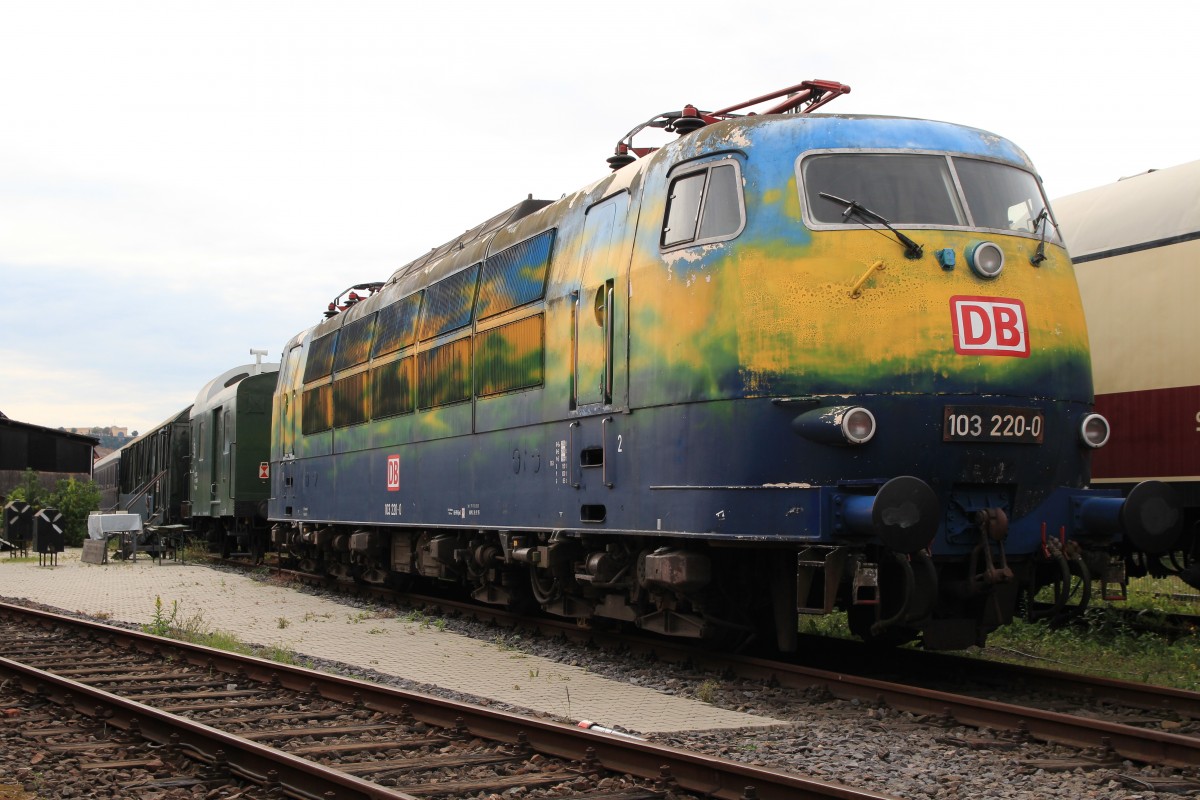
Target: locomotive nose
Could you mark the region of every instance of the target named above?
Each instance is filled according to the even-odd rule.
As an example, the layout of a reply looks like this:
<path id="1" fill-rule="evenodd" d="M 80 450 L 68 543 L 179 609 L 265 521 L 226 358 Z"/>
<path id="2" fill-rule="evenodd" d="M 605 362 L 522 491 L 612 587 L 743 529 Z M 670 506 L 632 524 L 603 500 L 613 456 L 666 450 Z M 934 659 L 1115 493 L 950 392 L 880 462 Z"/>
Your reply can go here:
<path id="1" fill-rule="evenodd" d="M 1174 490 L 1161 481 L 1145 481 L 1136 485 L 1124 499 L 1092 497 L 1082 500 L 1079 507 L 1081 525 L 1087 533 L 1113 535 L 1122 532 L 1134 549 L 1153 555 L 1164 553 L 1174 546 L 1182 530 L 1181 504 Z"/>
<path id="2" fill-rule="evenodd" d="M 936 494 L 924 481 L 912 476 L 900 476 L 887 481 L 874 496 L 845 496 L 844 505 L 845 519 L 850 528 L 859 533 L 877 535 L 884 544 L 895 552 L 909 554 L 919 551 L 931 542 L 938 528 L 940 516 L 940 507 Z"/>

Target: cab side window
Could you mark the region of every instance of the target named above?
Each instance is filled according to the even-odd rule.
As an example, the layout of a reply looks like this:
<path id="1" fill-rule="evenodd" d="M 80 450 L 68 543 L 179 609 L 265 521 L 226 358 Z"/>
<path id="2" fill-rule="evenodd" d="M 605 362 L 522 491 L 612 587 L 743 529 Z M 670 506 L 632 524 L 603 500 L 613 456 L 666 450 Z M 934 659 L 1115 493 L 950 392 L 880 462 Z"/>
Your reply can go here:
<path id="1" fill-rule="evenodd" d="M 745 225 L 745 211 L 739 164 L 735 160 L 725 159 L 689 168 L 672 178 L 669 185 L 668 200 L 660 242 L 663 249 L 734 239 Z"/>

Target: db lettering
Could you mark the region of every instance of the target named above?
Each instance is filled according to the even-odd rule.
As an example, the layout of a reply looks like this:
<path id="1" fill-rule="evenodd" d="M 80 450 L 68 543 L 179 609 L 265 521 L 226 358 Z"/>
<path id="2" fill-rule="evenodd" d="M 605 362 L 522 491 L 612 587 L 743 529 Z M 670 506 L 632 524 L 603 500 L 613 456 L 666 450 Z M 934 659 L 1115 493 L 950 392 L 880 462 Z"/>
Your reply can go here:
<path id="1" fill-rule="evenodd" d="M 399 491 L 400 487 L 400 455 L 389 455 L 387 461 L 387 491 Z"/>
<path id="2" fill-rule="evenodd" d="M 1028 327 L 1024 306 L 1021 300 L 1002 298 L 955 296 L 950 301 L 955 351 L 960 354 L 1029 357 Z"/>

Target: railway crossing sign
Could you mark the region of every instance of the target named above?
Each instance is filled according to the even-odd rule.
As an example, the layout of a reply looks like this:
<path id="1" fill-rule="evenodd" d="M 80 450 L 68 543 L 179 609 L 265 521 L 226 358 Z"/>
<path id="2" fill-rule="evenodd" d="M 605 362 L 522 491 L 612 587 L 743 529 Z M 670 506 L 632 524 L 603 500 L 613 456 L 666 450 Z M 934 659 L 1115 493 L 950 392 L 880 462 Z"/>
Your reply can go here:
<path id="1" fill-rule="evenodd" d="M 52 508 L 43 508 L 37 512 L 35 522 L 40 531 L 48 532 L 55 535 L 63 533 L 63 515 L 59 510 Z"/>
<path id="2" fill-rule="evenodd" d="M 31 538 L 33 519 L 33 513 L 31 505 L 21 500 L 12 500 L 4 508 L 5 533 L 12 539 L 25 540 Z"/>
<path id="3" fill-rule="evenodd" d="M 33 548 L 39 555 L 39 564 L 44 565 L 53 565 L 57 563 L 57 554 L 65 550 L 65 536 L 64 531 L 65 521 L 63 515 L 57 508 L 43 508 L 37 512 L 34 518 L 33 535 Z"/>

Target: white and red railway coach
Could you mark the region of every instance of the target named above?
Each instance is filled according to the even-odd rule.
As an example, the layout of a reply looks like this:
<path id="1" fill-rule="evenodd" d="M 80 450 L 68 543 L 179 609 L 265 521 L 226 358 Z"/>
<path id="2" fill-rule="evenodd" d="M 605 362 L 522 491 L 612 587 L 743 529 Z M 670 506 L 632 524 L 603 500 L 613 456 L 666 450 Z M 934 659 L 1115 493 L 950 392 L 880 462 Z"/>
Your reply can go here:
<path id="1" fill-rule="evenodd" d="M 1093 482 L 1127 489 L 1148 477 L 1171 483 L 1185 507 L 1184 537 L 1178 547 L 1197 559 L 1200 535 L 1200 160 L 1178 166 L 1155 170 L 1056 200 L 1052 206 L 1075 266 L 1086 315 L 1093 366 L 1097 410 L 1111 421 L 1111 440 L 1093 455 Z"/>

